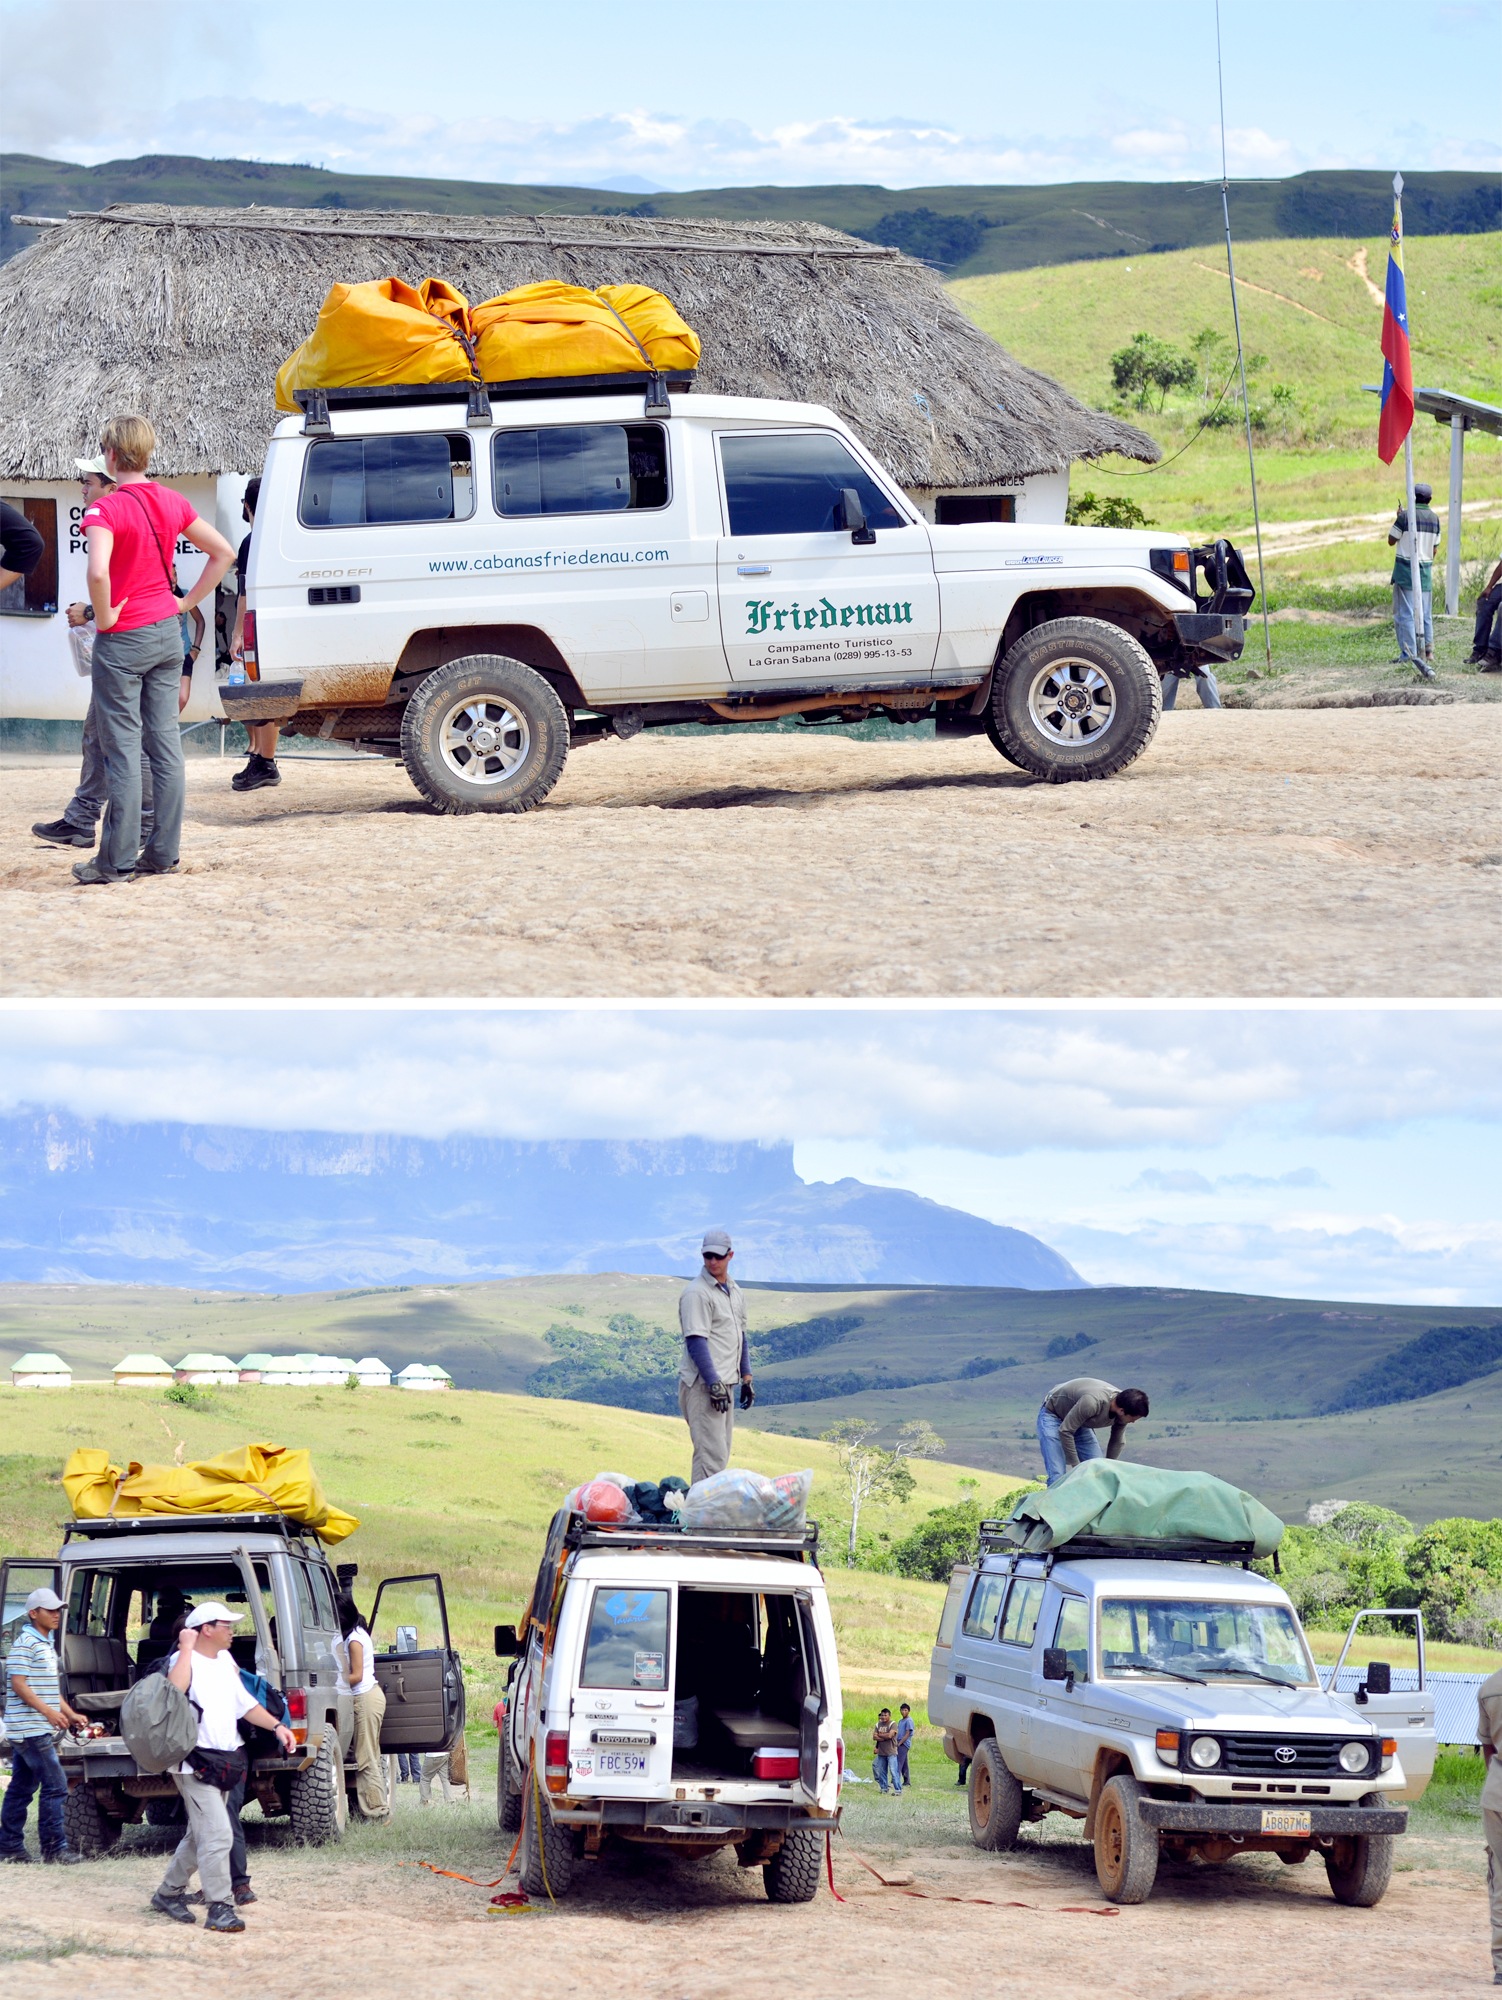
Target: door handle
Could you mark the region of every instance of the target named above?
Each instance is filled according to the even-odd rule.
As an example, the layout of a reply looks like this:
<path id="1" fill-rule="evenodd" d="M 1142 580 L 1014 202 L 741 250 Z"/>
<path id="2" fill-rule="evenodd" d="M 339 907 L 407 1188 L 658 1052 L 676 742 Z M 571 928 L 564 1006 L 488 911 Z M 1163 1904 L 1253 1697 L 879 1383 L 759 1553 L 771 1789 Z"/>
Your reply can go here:
<path id="1" fill-rule="evenodd" d="M 771 564 L 743 564 L 737 566 L 737 574 L 745 576 L 758 575 L 767 575 L 771 573 Z"/>

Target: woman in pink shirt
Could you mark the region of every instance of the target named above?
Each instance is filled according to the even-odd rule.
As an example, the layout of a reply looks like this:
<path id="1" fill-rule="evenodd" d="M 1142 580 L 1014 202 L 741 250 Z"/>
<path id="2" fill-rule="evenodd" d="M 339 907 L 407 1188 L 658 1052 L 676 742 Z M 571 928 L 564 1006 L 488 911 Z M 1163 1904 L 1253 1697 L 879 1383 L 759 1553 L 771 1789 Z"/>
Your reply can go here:
<path id="1" fill-rule="evenodd" d="M 145 472 L 156 443 L 153 427 L 143 416 L 113 417 L 104 428 L 100 447 L 115 489 L 92 502 L 82 516 L 88 551 L 88 586 L 97 629 L 92 668 L 93 703 L 106 777 L 108 804 L 98 855 L 72 868 L 80 884 L 106 883 L 176 870 L 184 799 L 184 765 L 177 719 L 182 650 L 179 618 L 210 596 L 235 559 L 229 543 L 179 494 L 148 479 Z M 189 592 L 178 590 L 172 554 L 180 534 L 204 551 L 209 560 Z M 142 757 L 150 764 L 155 798 L 154 826 L 145 850 L 141 850 Z"/>

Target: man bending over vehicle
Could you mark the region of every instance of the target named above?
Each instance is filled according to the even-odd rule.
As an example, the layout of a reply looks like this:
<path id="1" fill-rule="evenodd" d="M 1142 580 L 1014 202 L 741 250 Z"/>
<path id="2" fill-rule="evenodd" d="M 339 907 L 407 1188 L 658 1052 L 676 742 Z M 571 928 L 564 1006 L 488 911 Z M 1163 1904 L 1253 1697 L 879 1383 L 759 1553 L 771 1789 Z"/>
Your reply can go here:
<path id="1" fill-rule="evenodd" d="M 1118 1389 L 1099 1378 L 1074 1378 L 1053 1388 L 1045 1398 L 1038 1414 L 1037 1430 L 1047 1481 L 1050 1488 L 1084 1460 L 1102 1457 L 1102 1448 L 1096 1432 L 1109 1426 L 1110 1436 L 1103 1455 L 1113 1459 L 1120 1456 L 1126 1427 L 1149 1414 L 1149 1398 L 1141 1388 Z"/>

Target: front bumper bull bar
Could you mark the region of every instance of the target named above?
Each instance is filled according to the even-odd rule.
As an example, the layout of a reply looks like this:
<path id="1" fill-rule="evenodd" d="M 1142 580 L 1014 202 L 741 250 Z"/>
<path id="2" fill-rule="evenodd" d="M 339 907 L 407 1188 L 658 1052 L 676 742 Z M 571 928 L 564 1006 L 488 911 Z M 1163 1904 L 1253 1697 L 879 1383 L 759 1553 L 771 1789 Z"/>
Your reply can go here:
<path id="1" fill-rule="evenodd" d="M 1173 614 L 1173 622 L 1180 646 L 1191 661 L 1200 657 L 1229 662 L 1239 659 L 1244 649 L 1247 624 L 1246 618 L 1239 614 L 1215 612 L 1182 612 Z"/>
<path id="2" fill-rule="evenodd" d="M 1296 1834 L 1263 1834 L 1263 1810 L 1310 1812 L 1310 1839 L 1367 1835 L 1401 1835 L 1408 1829 L 1407 1808 L 1305 1804 L 1296 1800 L 1269 1802 L 1266 1806 L 1235 1803 L 1196 1804 L 1145 1798 L 1138 1800 L 1138 1811 L 1143 1823 L 1162 1832 L 1297 1840 L 1307 1836 Z"/>

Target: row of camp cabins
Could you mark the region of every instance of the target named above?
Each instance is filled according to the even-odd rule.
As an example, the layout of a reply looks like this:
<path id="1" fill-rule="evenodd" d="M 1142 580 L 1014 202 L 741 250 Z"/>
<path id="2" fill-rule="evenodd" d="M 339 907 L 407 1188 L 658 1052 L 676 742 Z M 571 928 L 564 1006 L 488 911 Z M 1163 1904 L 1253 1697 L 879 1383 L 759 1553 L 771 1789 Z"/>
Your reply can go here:
<path id="1" fill-rule="evenodd" d="M 190 1353 L 174 1364 L 150 1354 L 127 1354 L 112 1370 L 114 1385 L 127 1388 L 167 1388 L 175 1383 L 209 1387 L 252 1385 L 297 1387 L 346 1386 L 352 1378 L 359 1387 L 428 1391 L 449 1390 L 454 1378 L 441 1366 L 412 1362 L 396 1373 L 378 1357 L 354 1359 L 309 1353 L 283 1356 L 251 1352 L 237 1362 L 222 1354 Z M 21 1356 L 11 1367 L 12 1388 L 70 1388 L 75 1378 L 70 1364 L 54 1353 L 36 1352 Z"/>

